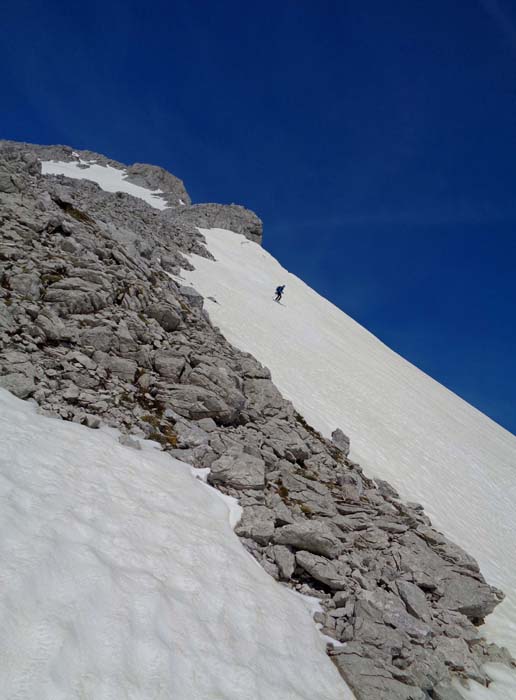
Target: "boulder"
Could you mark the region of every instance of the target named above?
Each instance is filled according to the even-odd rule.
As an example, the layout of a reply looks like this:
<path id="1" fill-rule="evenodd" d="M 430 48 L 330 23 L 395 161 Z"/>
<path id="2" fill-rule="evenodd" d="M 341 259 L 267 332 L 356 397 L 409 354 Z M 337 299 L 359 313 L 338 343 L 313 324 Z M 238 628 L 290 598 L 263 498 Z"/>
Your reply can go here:
<path id="1" fill-rule="evenodd" d="M 101 367 L 105 368 L 125 381 L 130 383 L 134 382 L 136 371 L 139 367 L 135 361 L 129 359 L 117 357 L 100 352 L 96 352 L 93 357 L 94 361 Z"/>
<path id="2" fill-rule="evenodd" d="M 212 366 L 204 363 L 200 363 L 188 374 L 188 384 L 194 385 L 212 392 L 224 401 L 225 405 L 230 409 L 231 415 L 229 422 L 235 422 L 246 404 L 246 399 L 239 389 L 237 377 L 227 368 L 222 366 Z"/>
<path id="3" fill-rule="evenodd" d="M 291 578 L 295 568 L 296 558 L 293 552 L 287 547 L 283 545 L 274 545 L 273 552 L 278 569 L 279 575 L 282 580 L 288 580 Z"/>
<path id="4" fill-rule="evenodd" d="M 271 511 L 264 506 L 256 505 L 258 506 L 248 506 L 244 507 L 242 517 L 235 529 L 236 534 L 242 537 L 249 538 L 263 546 L 267 545 L 270 541 L 274 531 L 274 517 Z"/>
<path id="5" fill-rule="evenodd" d="M 36 389 L 35 383 L 33 378 L 22 373 L 11 373 L 0 376 L 0 386 L 21 399 L 25 399 L 31 396 Z"/>
<path id="6" fill-rule="evenodd" d="M 169 405 L 180 415 L 191 420 L 197 420 L 205 418 L 211 418 L 217 423 L 223 425 L 232 424 L 238 414 L 234 407 L 230 406 L 218 395 L 213 391 L 198 386 L 175 384 L 167 385 L 158 393 L 157 398 Z"/>
<path id="7" fill-rule="evenodd" d="M 350 439 L 343 432 L 340 428 L 338 428 L 332 432 L 331 437 L 332 441 L 338 449 L 342 451 L 345 456 L 349 456 L 350 446 Z"/>
<path id="8" fill-rule="evenodd" d="M 90 346 L 99 351 L 106 352 L 107 354 L 115 342 L 114 334 L 111 327 L 106 325 L 101 325 L 81 331 L 80 340 L 82 346 Z"/>
<path id="9" fill-rule="evenodd" d="M 408 612 L 423 621 L 429 622 L 431 616 L 431 612 L 425 595 L 421 589 L 416 585 L 407 581 L 402 580 L 398 580 L 396 584 L 399 593 L 406 606 Z"/>
<path id="10" fill-rule="evenodd" d="M 88 314 L 96 312 L 107 306 L 109 302 L 109 294 L 98 285 L 79 278 L 66 278 L 48 286 L 45 292 L 44 298 L 47 303 L 55 304 L 60 310 L 70 314 Z"/>
<path id="11" fill-rule="evenodd" d="M 203 309 L 204 300 L 203 296 L 196 290 L 192 287 L 188 286 L 180 286 L 179 290 L 182 296 L 185 297 L 187 302 L 189 306 L 199 309 Z"/>
<path id="12" fill-rule="evenodd" d="M 154 368 L 159 375 L 175 382 L 179 380 L 185 368 L 185 361 L 184 357 L 175 355 L 172 353 L 164 351 L 157 351 L 154 355 L 154 361 L 153 359 Z"/>
<path id="13" fill-rule="evenodd" d="M 214 420 L 210 418 L 206 418 L 202 419 L 198 419 L 197 424 L 200 428 L 209 433 L 214 431 L 215 429 L 216 431 L 217 426 Z"/>
<path id="14" fill-rule="evenodd" d="M 287 490 L 289 500 L 301 505 L 305 510 L 312 514 L 331 517 L 337 515 L 337 509 L 328 487 L 313 479 L 309 479 L 304 477 L 299 474 L 293 473 L 291 469 L 281 468 L 281 480 L 283 488 Z"/>
<path id="15" fill-rule="evenodd" d="M 333 532 L 325 523 L 315 520 L 299 522 L 290 525 L 286 525 L 276 530 L 273 541 L 277 544 L 291 545 L 297 549 L 304 550 L 313 554 L 319 554 L 329 558 L 335 558 L 340 554 L 342 547 L 340 540 L 334 536 Z"/>
<path id="16" fill-rule="evenodd" d="M 227 454 L 214 461 L 211 466 L 211 471 L 208 478 L 209 482 L 215 484 L 221 484 L 232 487 L 236 489 L 263 489 L 265 484 L 265 465 L 262 459 L 243 453 L 237 454 Z"/>
<path id="17" fill-rule="evenodd" d="M 40 299 L 42 287 L 39 274 L 32 272 L 34 273 L 23 273 L 12 275 L 9 279 L 9 283 L 12 291 L 19 295 L 28 299 L 36 300 Z"/>
<path id="18" fill-rule="evenodd" d="M 365 618 L 375 623 L 387 625 L 416 640 L 420 643 L 427 641 L 432 635 L 431 628 L 408 613 L 402 601 L 392 593 L 380 588 L 372 590 L 361 590 L 355 605 L 355 613 L 357 620 Z"/>
<path id="19" fill-rule="evenodd" d="M 16 192 L 17 188 L 10 174 L 7 170 L 1 169 L 0 172 L 0 193 L 11 194 Z"/>
<path id="20" fill-rule="evenodd" d="M 287 405 L 277 388 L 273 384 L 270 379 L 253 377 L 245 379 L 243 389 L 245 395 L 253 405 L 253 409 L 260 415 L 267 415 L 271 416 L 275 415 Z"/>
<path id="21" fill-rule="evenodd" d="M 363 645 L 357 642 L 348 642 L 347 644 L 331 651 L 331 658 L 346 682 L 355 693 L 358 700 L 425 700 L 427 696 L 420 688 L 400 682 L 393 677 L 397 670 L 381 658 L 370 658 L 365 655 L 369 652 Z"/>
<path id="22" fill-rule="evenodd" d="M 172 332 L 178 329 L 181 323 L 181 317 L 177 310 L 169 304 L 165 303 L 157 303 L 150 305 L 147 309 L 147 314 L 149 317 L 154 318 L 165 331 Z"/>
<path id="23" fill-rule="evenodd" d="M 377 486 L 380 493 L 383 497 L 399 499 L 399 494 L 387 481 L 377 478 L 375 480 Z"/>
<path id="24" fill-rule="evenodd" d="M 194 448 L 208 443 L 208 434 L 201 428 L 197 425 L 180 420 L 176 422 L 174 426 L 174 431 L 177 437 L 177 443 L 179 448 Z"/>
<path id="25" fill-rule="evenodd" d="M 350 577 L 351 570 L 347 563 L 336 560 L 331 561 L 324 557 L 313 554 L 307 551 L 298 551 L 295 556 L 297 564 L 315 579 L 324 584 L 333 590 L 341 591 L 348 588 L 351 580 Z"/>
<path id="26" fill-rule="evenodd" d="M 74 334 L 73 330 L 67 328 L 65 324 L 49 307 L 43 309 L 34 322 L 36 327 L 40 330 L 44 337 L 48 340 L 57 342 L 70 340 Z"/>
<path id="27" fill-rule="evenodd" d="M 458 611 L 470 619 L 482 619 L 493 611 L 496 606 L 503 600 L 504 596 L 502 592 L 491 586 L 468 576 L 455 575 L 445 580 L 442 585 L 443 593 L 443 597 L 439 600 L 438 605 L 446 609 Z"/>
<path id="28" fill-rule="evenodd" d="M 451 638 L 444 636 L 434 639 L 435 656 L 442 661 L 442 663 L 452 667 L 454 670 L 465 673 L 468 677 L 473 679 L 480 683 L 485 683 L 488 677 L 480 668 L 473 657 L 467 644 L 463 639 Z"/>

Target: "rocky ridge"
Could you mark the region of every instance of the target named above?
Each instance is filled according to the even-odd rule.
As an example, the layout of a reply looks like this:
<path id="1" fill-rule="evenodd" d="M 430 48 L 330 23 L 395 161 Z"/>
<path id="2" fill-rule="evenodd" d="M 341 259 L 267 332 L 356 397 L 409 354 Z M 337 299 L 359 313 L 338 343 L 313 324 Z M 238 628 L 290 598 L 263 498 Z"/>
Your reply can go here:
<path id="1" fill-rule="evenodd" d="M 506 651 L 484 640 L 477 628 L 504 596 L 485 582 L 475 560 L 433 528 L 421 505 L 402 502 L 389 483 L 369 479 L 349 457 L 349 439 L 338 429 L 330 442 L 311 428 L 275 388 L 268 370 L 251 356 L 232 347 L 211 323 L 197 291 L 181 285 L 180 270 L 192 265 L 187 257 L 192 252 L 209 257 L 197 226 L 237 229 L 252 240 L 261 240 L 261 221 L 242 208 L 207 205 L 192 205 L 180 180 L 151 166 L 132 166 L 136 183 L 166 192 L 172 207 L 161 212 L 128 194 L 103 192 L 94 182 L 40 174 L 40 159 L 76 158 L 72 149 L 0 142 L 0 385 L 22 398 L 35 400 L 45 412 L 95 428 L 102 422 L 120 428 L 124 442 L 138 450 L 140 437 L 154 439 L 173 456 L 201 468 L 210 467 L 209 482 L 239 500 L 244 514 L 235 531 L 246 548 L 276 580 L 322 601 L 315 620 L 324 634 L 333 639 L 328 652 L 359 700 L 457 700 L 459 696 L 449 683 L 453 677 L 490 683 L 482 665 L 487 661 L 512 662 Z M 122 168 L 126 167 L 87 151 L 78 157 Z"/>
<path id="2" fill-rule="evenodd" d="M 52 161 L 77 163 L 84 171 L 84 177 L 87 178 L 88 164 L 94 163 L 103 166 L 108 166 L 125 172 L 124 179 L 131 183 L 159 193 L 162 198 L 168 202 L 169 208 L 162 212 L 163 216 L 170 224 L 174 223 L 180 228 L 187 230 L 193 227 L 216 228 L 224 225 L 237 233 L 241 233 L 249 239 L 260 244 L 262 240 L 262 222 L 256 214 L 240 205 L 233 204 L 225 205 L 210 203 L 191 205 L 191 199 L 181 180 L 159 166 L 137 163 L 127 166 L 119 162 L 88 150 L 75 150 L 68 146 L 60 145 L 45 146 L 0 140 L 0 151 L 20 154 L 29 153 L 41 161 Z"/>

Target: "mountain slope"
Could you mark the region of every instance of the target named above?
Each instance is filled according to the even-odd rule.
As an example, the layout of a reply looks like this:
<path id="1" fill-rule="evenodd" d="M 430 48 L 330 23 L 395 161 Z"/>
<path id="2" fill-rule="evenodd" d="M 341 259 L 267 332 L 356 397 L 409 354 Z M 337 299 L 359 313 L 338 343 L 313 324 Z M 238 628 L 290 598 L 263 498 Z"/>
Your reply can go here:
<path id="1" fill-rule="evenodd" d="M 381 449 L 386 465 L 402 461 L 404 403 L 414 371 L 337 310 L 293 278 L 286 290 L 301 302 L 296 309 L 271 303 L 271 291 L 285 273 L 259 246 L 263 227 L 257 215 L 237 205 L 191 204 L 182 182 L 162 169 L 142 164 L 127 166 L 90 152 L 0 142 L 0 198 L 2 233 L 0 248 L 0 384 L 22 398 L 33 398 L 47 413 L 94 428 L 107 424 L 125 432 L 124 443 L 138 447 L 138 438 L 150 438 L 172 457 L 200 469 L 221 493 L 239 499 L 242 516 L 235 529 L 240 541 L 274 580 L 321 601 L 315 620 L 328 640 L 328 652 L 359 700 L 456 700 L 450 686 L 460 675 L 489 685 L 484 667 L 487 660 L 511 664 L 506 652 L 484 640 L 478 626 L 503 599 L 503 593 L 486 582 L 475 560 L 461 548 L 462 531 L 456 544 L 435 529 L 420 505 L 404 502 L 388 482 L 374 481 L 348 456 L 349 444 L 344 434 L 329 440 L 314 429 L 314 424 L 327 434 L 339 423 L 375 455 Z M 76 683 L 82 662 L 89 668 L 95 667 L 95 651 L 87 649 L 82 660 L 73 634 L 43 663 L 51 681 L 53 665 L 69 668 L 68 685 Z M 125 664 L 126 646 L 116 646 L 120 634 L 132 647 L 139 631 L 112 623 L 109 608 L 98 613 L 117 674 Z M 116 449 L 106 448 L 105 474 L 94 470 L 94 482 L 109 483 L 115 506 L 108 516 L 116 541 L 125 517 L 117 508 L 121 483 L 107 475 L 120 472 Z M 35 574 L 9 546 L 12 528 L 4 528 L 9 567 L 29 591 Z M 242 664 L 231 642 L 246 631 L 236 630 L 226 642 L 223 615 L 215 632 L 221 654 L 236 671 Z M 61 533 L 49 551 L 67 580 L 74 575 L 69 563 L 81 543 L 63 547 Z M 270 371 L 246 351 L 254 343 L 282 380 L 304 418 L 271 382 Z M 26 520 L 44 533 L 49 513 L 40 507 L 12 513 L 12 524 Z M 103 491 L 92 489 L 80 465 L 70 459 L 95 512 L 106 510 Z M 147 540 L 127 543 L 136 558 L 145 557 L 145 575 L 153 579 L 161 561 L 148 556 Z M 148 485 L 129 468 L 124 493 L 159 491 L 158 478 Z M 190 530 L 196 530 L 197 510 L 185 524 L 186 558 L 203 564 L 212 560 L 197 556 Z M 81 509 L 79 494 L 63 489 L 69 504 L 58 521 L 75 529 L 74 503 Z M 202 628 L 194 623 L 186 647 L 189 661 L 204 644 Z M 221 314 L 221 324 L 245 351 L 240 351 L 209 321 L 204 304 Z M 245 688 L 270 688 L 259 679 L 265 671 L 259 661 L 251 665 Z M 40 658 L 29 642 L 37 618 L 29 617 L 26 634 L 18 627 L 31 664 Z M 29 455 L 34 467 L 36 501 L 44 495 L 45 466 Z M 101 601 L 119 597 L 109 578 L 99 578 L 95 594 Z M 196 226 L 227 228 L 245 236 L 219 231 L 206 233 L 219 262 L 215 262 Z M 178 617 L 173 624 L 173 660 L 189 617 Z M 435 430 L 440 430 L 443 413 L 422 402 Z M 422 438 L 419 417 L 410 420 L 406 435 Z M 145 607 L 145 592 L 135 586 L 131 602 Z M 211 676 L 209 654 L 197 659 L 204 676 Z M 187 503 L 191 501 L 188 484 L 180 483 L 176 495 Z M 1 465 L 7 479 L 6 502 L 13 477 L 9 460 Z M 175 688 L 162 666 L 159 675 L 166 693 Z M 30 537 L 23 549 L 27 559 L 40 550 Z M 147 684 L 147 669 L 137 666 L 139 692 Z M 290 636 L 297 636 L 296 615 L 291 623 L 280 616 Z M 67 483 L 66 465 L 61 464 L 54 480 Z M 428 441 L 420 452 L 421 462 L 434 455 Z M 397 406 L 398 420 L 382 419 L 391 406 Z M 15 665 L 15 682 L 23 686 L 23 666 Z M 280 654 L 274 662 L 274 678 L 282 676 Z M 426 378 L 417 390 L 433 396 Z M 208 298 L 184 284 L 186 275 Z M 69 623 L 76 633 L 81 631 L 81 617 Z M 446 406 L 439 389 L 433 401 Z M 14 455 L 25 460 L 20 441 Z M 86 459 L 88 438 L 79 441 Z M 231 697 L 231 688 L 220 692 L 221 699 Z M 224 681 L 213 675 L 214 690 Z M 220 305 L 209 299 L 215 289 Z M 400 490 L 413 497 L 403 481 Z M 19 613 L 9 618 L 19 626 Z M 164 529 L 177 527 L 172 519 Z M 140 460 L 146 470 L 147 453 Z"/>
<path id="2" fill-rule="evenodd" d="M 277 585 L 244 550 L 230 528 L 227 507 L 214 490 L 193 477 L 190 468 L 160 452 L 150 442 L 140 452 L 118 444 L 114 430 L 98 431 L 36 414 L 34 405 L 18 400 L 0 388 L 0 538 L 2 597 L 0 612 L 3 633 L 0 643 L 2 697 L 11 700 L 68 700 L 72 698 L 150 700 L 158 698 L 248 700 L 310 700 L 316 697 L 338 700 L 352 699 L 328 658 L 302 598 Z"/>
<path id="3" fill-rule="evenodd" d="M 516 654 L 516 438 L 386 347 L 380 341 L 286 270 L 262 248 L 230 232 L 214 229 L 202 231 L 216 262 L 192 256 L 195 270 L 183 273 L 185 279 L 204 295 L 210 316 L 233 344 L 250 352 L 271 369 L 274 382 L 307 420 L 327 436 L 339 425 L 352 439 L 353 456 L 360 461 L 369 474 L 389 480 L 406 499 L 421 501 L 436 526 L 456 540 L 477 558 L 489 581 L 503 589 L 508 597 L 488 619 L 486 629 Z M 271 301 L 277 284 L 287 284 L 283 306 Z"/>

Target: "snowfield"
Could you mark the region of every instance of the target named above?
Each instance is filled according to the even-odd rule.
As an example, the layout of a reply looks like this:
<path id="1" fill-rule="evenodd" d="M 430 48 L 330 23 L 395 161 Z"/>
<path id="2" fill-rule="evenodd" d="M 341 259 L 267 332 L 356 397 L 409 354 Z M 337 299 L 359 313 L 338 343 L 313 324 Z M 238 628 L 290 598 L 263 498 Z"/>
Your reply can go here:
<path id="1" fill-rule="evenodd" d="M 273 381 L 304 417 L 327 437 L 338 426 L 351 438 L 352 456 L 362 464 L 367 475 L 386 479 L 398 489 L 403 499 L 422 503 L 435 526 L 477 558 L 487 580 L 505 591 L 507 598 L 488 619 L 484 633 L 516 654 L 516 438 L 385 346 L 379 340 L 285 269 L 264 249 L 240 235 L 219 229 L 202 230 L 216 262 L 194 255 L 190 258 L 196 270 L 182 273 L 182 282 L 193 285 L 206 299 L 205 304 L 211 318 L 231 343 L 250 353 L 271 369 Z M 516 674 L 496 669 L 497 680 L 488 691 L 476 686 L 466 697 L 516 699 Z M 275 287 L 286 284 L 283 304 L 272 302 Z"/>
<path id="2" fill-rule="evenodd" d="M 313 605 L 276 583 L 245 551 L 230 527 L 228 505 L 184 465 L 146 443 L 142 452 L 118 444 L 115 430 L 95 430 L 38 415 L 33 404 L 20 401 L 0 388 L 0 590 L 0 695 L 7 700 L 310 700 L 349 700 L 353 699 L 325 652 L 325 646 L 307 610 Z"/>
<path id="3" fill-rule="evenodd" d="M 42 174 L 61 175 L 75 179 L 86 179 L 95 182 L 104 190 L 110 192 L 123 192 L 142 199 L 155 208 L 163 210 L 170 206 L 164 198 L 160 197 L 161 191 L 153 192 L 143 187 L 134 184 L 126 180 L 126 171 L 114 168 L 108 165 L 104 166 L 88 161 L 80 160 L 76 162 L 41 161 L 42 169 Z"/>

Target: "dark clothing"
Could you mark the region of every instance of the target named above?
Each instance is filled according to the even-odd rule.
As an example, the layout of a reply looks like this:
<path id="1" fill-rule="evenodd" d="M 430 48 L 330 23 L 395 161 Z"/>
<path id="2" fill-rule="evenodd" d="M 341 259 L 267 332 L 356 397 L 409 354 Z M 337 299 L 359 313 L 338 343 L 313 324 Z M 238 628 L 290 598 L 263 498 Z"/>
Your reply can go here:
<path id="1" fill-rule="evenodd" d="M 285 285 L 281 286 L 278 286 L 276 289 L 276 294 L 275 301 L 280 301 L 282 297 L 285 286 Z"/>

